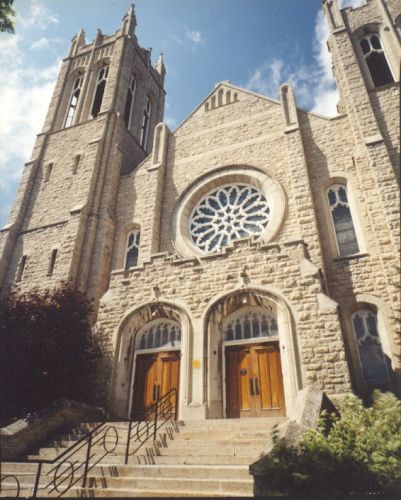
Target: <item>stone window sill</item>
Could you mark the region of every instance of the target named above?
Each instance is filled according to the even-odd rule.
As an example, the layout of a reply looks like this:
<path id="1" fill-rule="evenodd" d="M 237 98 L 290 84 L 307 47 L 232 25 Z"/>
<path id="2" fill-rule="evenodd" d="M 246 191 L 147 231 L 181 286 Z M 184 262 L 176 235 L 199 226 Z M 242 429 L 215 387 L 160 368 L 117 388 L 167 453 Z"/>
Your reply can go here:
<path id="1" fill-rule="evenodd" d="M 346 256 L 337 257 L 332 260 L 335 262 L 348 261 L 348 260 L 364 258 L 370 255 L 367 253 L 357 253 L 359 254 L 354 254 Z"/>

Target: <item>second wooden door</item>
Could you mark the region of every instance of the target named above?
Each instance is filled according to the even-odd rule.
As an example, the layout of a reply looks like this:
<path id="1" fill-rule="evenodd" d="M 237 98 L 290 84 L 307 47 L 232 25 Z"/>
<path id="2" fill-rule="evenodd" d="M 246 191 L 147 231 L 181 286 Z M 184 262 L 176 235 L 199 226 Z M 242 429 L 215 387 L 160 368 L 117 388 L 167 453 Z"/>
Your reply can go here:
<path id="1" fill-rule="evenodd" d="M 180 352 L 175 351 L 173 352 L 166 352 L 138 355 L 136 359 L 136 365 L 134 383 L 134 395 L 131 415 L 135 420 L 139 420 L 143 418 L 147 410 L 160 398 L 175 387 L 178 398 L 180 356 Z M 172 401 L 176 405 L 177 401 Z"/>
<path id="2" fill-rule="evenodd" d="M 284 396 L 279 348 L 278 343 L 268 343 L 252 345 L 226 347 L 226 407 L 227 417 L 251 417 L 281 415 L 285 414 Z"/>

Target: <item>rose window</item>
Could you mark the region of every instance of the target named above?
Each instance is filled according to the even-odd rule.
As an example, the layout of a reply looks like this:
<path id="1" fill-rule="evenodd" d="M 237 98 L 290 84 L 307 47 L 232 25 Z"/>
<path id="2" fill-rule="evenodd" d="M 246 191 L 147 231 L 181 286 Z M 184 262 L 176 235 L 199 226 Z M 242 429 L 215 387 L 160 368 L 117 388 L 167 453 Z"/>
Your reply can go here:
<path id="1" fill-rule="evenodd" d="M 240 184 L 224 186 L 208 194 L 198 203 L 193 211 L 189 220 L 189 228 L 191 239 L 195 246 L 206 253 L 218 251 L 236 239 L 251 236 L 258 236 L 262 234 L 269 223 L 270 211 L 266 197 L 260 190 L 252 186 Z"/>

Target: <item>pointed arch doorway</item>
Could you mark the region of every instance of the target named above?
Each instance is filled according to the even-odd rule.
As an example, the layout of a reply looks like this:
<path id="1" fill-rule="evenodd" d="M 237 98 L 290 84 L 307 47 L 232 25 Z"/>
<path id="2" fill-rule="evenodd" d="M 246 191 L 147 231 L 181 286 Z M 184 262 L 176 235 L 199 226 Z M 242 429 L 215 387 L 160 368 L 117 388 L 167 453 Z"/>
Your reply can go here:
<path id="1" fill-rule="evenodd" d="M 246 289 L 242 288 L 223 294 L 211 305 L 205 314 L 205 353 L 207 361 L 204 383 L 205 398 L 208 418 L 228 418 L 261 417 L 284 415 L 292 415 L 298 390 L 302 386 L 298 349 L 292 312 L 284 298 L 264 289 Z"/>
<path id="2" fill-rule="evenodd" d="M 133 368 L 133 388 L 130 417 L 135 420 L 141 420 L 145 418 L 146 411 L 163 396 L 175 389 L 171 400 L 177 409 L 179 389 L 181 346 L 181 329 L 179 323 L 170 319 L 157 319 L 145 325 L 138 333 L 136 337 L 136 345 Z"/>
<path id="3" fill-rule="evenodd" d="M 278 334 L 277 321 L 271 312 L 263 307 L 244 307 L 233 313 L 223 321 L 223 350 L 225 370 L 225 405 L 227 418 L 272 416 L 285 414 L 284 392 Z"/>

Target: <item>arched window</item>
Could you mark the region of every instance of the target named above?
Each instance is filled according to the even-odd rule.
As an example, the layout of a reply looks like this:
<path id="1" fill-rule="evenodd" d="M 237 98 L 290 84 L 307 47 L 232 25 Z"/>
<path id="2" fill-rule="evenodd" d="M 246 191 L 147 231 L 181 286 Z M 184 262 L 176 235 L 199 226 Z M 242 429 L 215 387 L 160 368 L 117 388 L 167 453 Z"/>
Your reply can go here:
<path id="1" fill-rule="evenodd" d="M 390 380 L 388 367 L 384 355 L 379 335 L 377 323 L 377 316 L 371 309 L 360 309 L 351 316 L 352 325 L 358 348 L 359 359 L 366 384 L 370 387 L 380 387 L 387 386 Z"/>
<path id="2" fill-rule="evenodd" d="M 241 308 L 235 313 L 229 316 L 223 323 L 223 335 L 225 341 L 233 341 L 247 339 L 253 339 L 263 337 L 278 337 L 278 325 L 275 317 L 265 309 L 255 307 Z"/>
<path id="3" fill-rule="evenodd" d="M 394 82 L 394 79 L 382 45 L 380 37 L 378 33 L 370 33 L 361 38 L 360 45 L 368 67 L 370 72 L 371 77 L 375 86 L 376 87 Z"/>
<path id="4" fill-rule="evenodd" d="M 136 81 L 133 75 L 131 78 L 127 93 L 126 103 L 125 104 L 124 117 L 124 121 L 127 128 L 130 129 L 131 125 L 133 108 L 135 94 L 136 86 Z"/>
<path id="5" fill-rule="evenodd" d="M 152 321 L 143 327 L 138 333 L 136 339 L 136 350 L 163 349 L 180 349 L 181 343 L 181 330 L 180 326 L 177 322 L 167 319 L 157 319 Z"/>
<path id="6" fill-rule="evenodd" d="M 138 260 L 139 249 L 140 237 L 140 230 L 134 230 L 129 233 L 127 240 L 126 252 L 125 259 L 125 269 L 129 269 L 129 268 L 137 266 Z"/>
<path id="7" fill-rule="evenodd" d="M 107 79 L 108 73 L 108 66 L 103 66 L 98 73 L 94 98 L 92 106 L 91 115 L 94 119 L 100 113 L 103 98 Z"/>
<path id="8" fill-rule="evenodd" d="M 140 144 L 143 149 L 146 149 L 147 142 L 148 136 L 149 126 L 151 110 L 151 102 L 148 96 L 147 98 L 142 120 L 140 143 Z"/>
<path id="9" fill-rule="evenodd" d="M 71 95 L 68 108 L 67 113 L 65 124 L 65 128 L 70 127 L 73 123 L 74 116 L 76 111 L 81 90 L 82 86 L 83 79 L 83 75 L 79 75 L 74 81 Z"/>
<path id="10" fill-rule="evenodd" d="M 355 231 L 348 199 L 346 185 L 337 184 L 330 187 L 327 192 L 328 200 L 335 233 L 338 250 L 340 256 L 352 255 L 359 252 L 359 247 Z"/>

